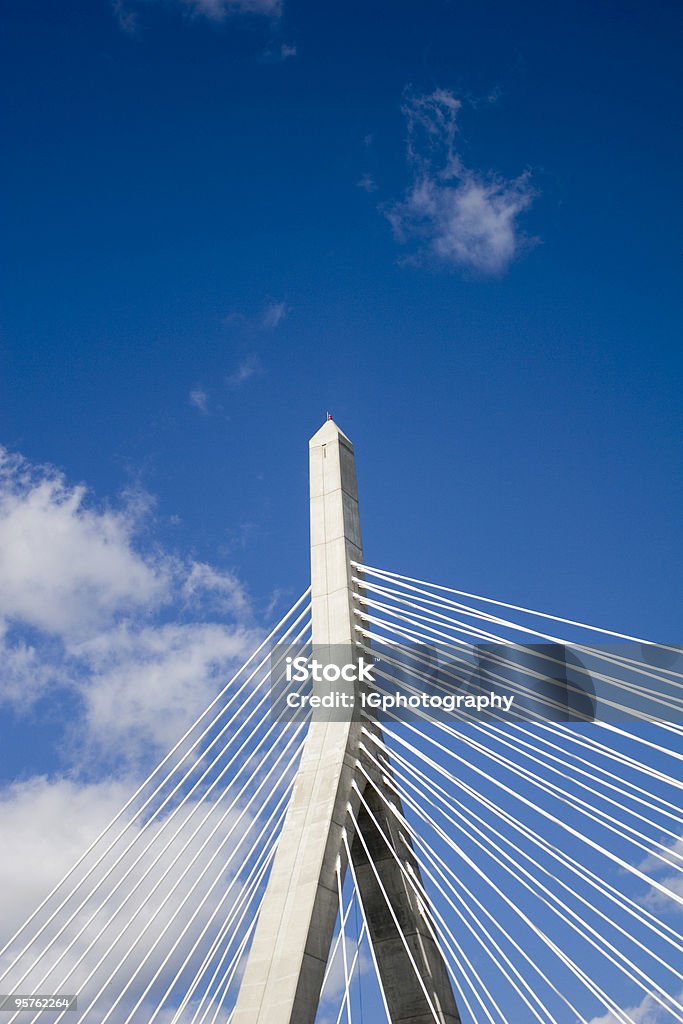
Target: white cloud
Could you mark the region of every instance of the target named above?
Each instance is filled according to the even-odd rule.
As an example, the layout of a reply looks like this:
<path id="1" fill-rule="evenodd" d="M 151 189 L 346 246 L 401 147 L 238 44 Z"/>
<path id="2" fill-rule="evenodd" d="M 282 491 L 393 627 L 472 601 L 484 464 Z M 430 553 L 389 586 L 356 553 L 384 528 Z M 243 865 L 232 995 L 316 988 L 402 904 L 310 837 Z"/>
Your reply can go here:
<path id="1" fill-rule="evenodd" d="M 25 934 L 0 960 L 0 970 L 10 966 L 25 942 L 40 926 L 47 926 L 35 945 L 12 966 L 5 983 L 12 990 L 33 990 L 78 991 L 82 1010 L 121 959 L 126 958 L 110 988 L 107 1003 L 133 978 L 114 1020 L 122 1020 L 159 969 L 156 995 L 164 991 L 230 885 L 218 922 L 223 921 L 242 888 L 237 873 L 239 856 L 229 865 L 228 860 L 252 818 L 238 819 L 238 808 L 230 809 L 231 796 L 219 803 L 190 801 L 171 820 L 167 809 L 141 835 L 141 823 L 135 821 L 99 866 L 94 865 L 104 847 L 97 847 L 62 890 L 61 897 L 92 867 L 94 873 L 51 924 L 48 917 L 57 904 L 53 901 L 39 913 Z M 113 817 L 132 792 L 132 783 L 105 783 L 86 785 L 40 777 L 8 787 L 0 796 L 4 841 L 0 849 L 0 946 L 4 944 Z M 184 976 L 187 985 L 200 963 L 206 940 L 188 964 Z M 174 940 L 187 925 L 186 937 L 163 965 Z M 104 883 L 80 911 L 77 904 L 103 879 Z M 100 1020 L 107 1007 L 98 1004 L 87 1020 Z M 200 906 L 214 878 L 219 880 L 213 894 Z M 96 964 L 111 943 L 113 947 L 99 969 Z M 51 942 L 52 946 L 32 969 L 32 962 Z M 23 983 L 18 981 L 26 969 L 30 971 Z M 93 969 L 96 973 L 86 986 L 85 980 Z M 124 847 L 132 840 L 136 841 L 128 853 Z M 45 852 L 49 834 L 49 857 Z"/>
<path id="2" fill-rule="evenodd" d="M 208 405 L 209 397 L 206 391 L 199 387 L 195 387 L 190 391 L 189 398 L 189 403 L 195 408 L 205 415 L 207 415 L 209 410 Z"/>
<path id="3" fill-rule="evenodd" d="M 472 269 L 487 274 L 500 274 L 519 253 L 522 243 L 516 223 L 518 215 L 531 204 L 531 195 L 526 174 L 511 182 L 495 179 L 483 180 L 467 173 L 456 186 L 446 185 L 434 178 L 422 177 L 411 187 L 405 200 L 393 207 L 388 216 L 397 240 L 404 242 L 417 239 L 422 242 L 421 253 L 433 256 L 439 262 Z"/>
<path id="4" fill-rule="evenodd" d="M 285 300 L 268 300 L 257 313 L 249 313 L 239 310 L 233 310 L 225 316 L 224 321 L 225 325 L 238 325 L 251 331 L 270 331 L 276 329 L 287 317 L 290 311 Z"/>
<path id="5" fill-rule="evenodd" d="M 649 854 L 638 866 L 639 870 L 646 872 L 661 872 L 665 865 L 663 865 L 661 858 L 653 854 Z M 669 847 L 669 855 L 673 855 L 673 858 L 680 861 L 683 857 L 683 836 L 677 839 L 672 841 Z"/>
<path id="6" fill-rule="evenodd" d="M 650 996 L 646 997 L 638 1004 L 622 1011 L 626 1014 L 634 1024 L 665 1024 L 672 1019 L 669 1011 L 665 1009 Z M 593 1018 L 588 1024 L 622 1024 L 624 1018 L 609 1011 L 606 1015 Z M 679 1002 L 683 999 L 683 992 L 676 997 Z"/>
<path id="7" fill-rule="evenodd" d="M 72 744 L 60 744 L 67 760 L 67 778 L 39 776 L 0 787 L 3 840 L 0 846 L 0 948 L 131 796 L 138 782 L 208 704 L 256 643 L 249 598 L 234 572 L 160 551 L 147 537 L 153 527 L 151 503 L 138 494 L 126 495 L 119 510 L 97 504 L 82 486 L 71 486 L 59 472 L 1 452 L 0 466 L 0 696 L 22 709 L 43 692 L 54 690 L 50 723 L 59 732 L 55 710 L 62 690 L 73 721 Z M 229 775 L 198 811 L 200 787 L 174 820 L 181 833 L 167 848 L 169 808 L 148 829 L 149 851 L 132 864 L 143 848 L 139 841 L 118 867 L 112 865 L 123 844 L 95 870 L 94 880 L 113 870 L 101 894 L 102 900 L 120 880 L 120 892 L 99 907 L 100 895 L 80 912 L 74 899 L 68 906 L 77 915 L 70 924 L 63 912 L 49 924 L 54 901 L 36 916 L 36 926 L 46 924 L 45 934 L 21 963 L 22 972 L 50 938 L 56 940 L 52 951 L 22 984 L 30 992 L 41 982 L 42 971 L 64 957 L 44 985 L 85 994 L 84 980 L 106 947 L 137 911 L 132 927 L 119 939 L 87 987 L 88 999 L 122 956 L 129 957 L 110 991 L 116 994 L 139 967 L 140 972 L 111 1020 L 123 1020 L 158 969 L 157 994 L 171 981 L 230 884 L 235 881 L 217 920 L 222 923 L 241 890 L 240 855 L 230 866 L 228 857 L 252 820 L 251 811 L 238 821 L 241 804 L 227 810 L 242 781 L 218 807 L 218 799 L 231 789 Z M 193 954 L 181 979 L 181 992 L 191 982 L 207 944 Z M 161 963 L 186 924 L 189 930 L 165 966 Z M 0 971 L 14 960 L 16 945 L 0 961 Z M 125 836 L 139 837 L 142 823 L 134 821 Z M 200 907 L 212 879 L 218 880 L 213 895 Z M 152 1003 L 138 1010 L 139 1019 L 149 1019 Z M 147 880 L 142 876 L 158 853 L 160 858 Z M 19 974 L 13 970 L 5 982 L 11 990 Z M 103 1010 L 87 1014 L 95 1024 L 102 1018 Z M 133 941 L 149 925 L 139 948 Z M 64 987 L 60 981 L 74 967 L 74 973 Z M 265 769 L 258 761 L 255 778 Z"/>
<path id="8" fill-rule="evenodd" d="M 369 193 L 371 193 L 377 190 L 377 185 L 373 177 L 370 173 L 363 173 L 356 186 Z"/>
<path id="9" fill-rule="evenodd" d="M 0 703 L 5 702 L 13 706 L 17 712 L 28 711 L 48 688 L 68 685 L 69 677 L 63 666 L 61 648 L 59 644 L 43 639 L 39 650 L 36 645 L 19 636 L 15 636 L 6 623 L 0 622 Z M 52 649 L 50 657 L 46 649 Z"/>
<path id="10" fill-rule="evenodd" d="M 282 12 L 282 5 L 281 0 L 182 0 L 183 4 L 194 12 L 213 20 L 222 20 L 230 15 L 243 14 L 263 15 L 273 17 L 279 17 Z"/>
<path id="11" fill-rule="evenodd" d="M 214 598 L 219 611 L 233 614 L 239 619 L 249 618 L 250 612 L 250 603 L 243 585 L 234 573 L 218 570 L 208 564 L 195 561 L 191 563 L 190 570 L 182 586 L 183 593 L 189 602 L 200 602 L 205 606 L 209 597 Z"/>
<path id="12" fill-rule="evenodd" d="M 259 59 L 263 63 L 277 63 L 282 62 L 297 56 L 297 46 L 294 44 L 290 44 L 277 40 L 273 40 L 266 46 Z"/>
<path id="13" fill-rule="evenodd" d="M 136 766 L 142 759 L 147 763 L 151 754 L 158 756 L 171 747 L 224 684 L 231 670 L 237 667 L 255 645 L 255 635 L 245 628 L 228 627 L 219 623 L 173 623 L 139 628 L 125 624 L 83 645 L 76 652 L 88 675 L 79 687 L 84 709 L 80 745 L 89 762 L 93 759 Z"/>
<path id="14" fill-rule="evenodd" d="M 261 317 L 261 326 L 267 330 L 277 328 L 286 317 L 288 313 L 287 304 L 283 301 L 273 301 L 266 304 Z"/>
<path id="15" fill-rule="evenodd" d="M 3 881 L 0 945 L 4 943 L 25 919 L 27 909 L 36 907 L 53 886 L 66 872 L 131 795 L 130 784 L 114 780 L 84 785 L 65 779 L 50 780 L 41 776 L 9 785 L 0 791 L 0 811 L 3 821 L 3 841 L 0 845 L 0 877 Z M 40 839 L 42 827 L 50 838 L 50 856 L 46 858 L 44 844 Z"/>
<path id="16" fill-rule="evenodd" d="M 238 388 L 249 380 L 261 374 L 262 370 L 261 363 L 257 356 L 252 354 L 244 359 L 232 373 L 226 376 L 225 381 L 229 388 Z"/>
<path id="17" fill-rule="evenodd" d="M 329 964 L 329 971 L 322 996 L 326 1000 L 332 1000 L 343 992 L 345 986 L 344 959 L 341 942 L 337 947 L 336 954 Z M 356 939 L 346 934 L 344 942 L 346 950 L 346 960 L 349 970 L 352 963 L 358 947 Z M 369 962 L 363 951 L 361 951 L 354 972 L 354 977 L 358 977 L 356 972 L 365 970 Z"/>
<path id="18" fill-rule="evenodd" d="M 130 34 L 135 33 L 138 27 L 138 18 L 136 13 L 130 10 L 124 0 L 112 0 L 111 6 L 115 17 L 120 27 L 126 32 Z"/>
<path id="19" fill-rule="evenodd" d="M 671 863 L 666 864 L 657 856 L 650 854 L 638 866 L 641 871 L 657 876 L 657 881 L 680 899 L 683 899 L 683 874 L 671 871 Z M 652 886 L 641 900 L 643 905 L 654 911 L 662 913 L 681 913 L 681 903 L 671 899 L 657 887 Z M 683 855 L 683 836 L 670 844 L 669 851 L 669 861 L 678 862 L 679 866 Z"/>
<path id="20" fill-rule="evenodd" d="M 408 128 L 407 155 L 415 177 L 403 198 L 385 212 L 398 242 L 415 244 L 414 258 L 493 275 L 502 273 L 528 243 L 518 224 L 519 215 L 531 205 L 534 195 L 528 172 L 510 180 L 495 174 L 482 174 L 466 167 L 457 151 L 458 117 L 463 104 L 451 92 L 439 89 L 428 95 L 408 95 L 403 108 Z"/>
<path id="21" fill-rule="evenodd" d="M 319 1018 L 319 1024 L 336 1024 L 338 1012 L 345 986 L 344 960 L 341 943 L 337 947 L 336 954 L 329 964 L 329 971 L 324 988 L 321 993 Z M 358 984 L 359 975 L 365 975 L 368 970 L 372 968 L 372 962 L 366 951 L 367 939 L 364 938 L 353 973 L 352 985 Z M 346 949 L 346 962 L 350 970 L 358 949 L 357 939 L 350 935 L 346 935 L 344 944 Z M 341 1019 L 346 1020 L 345 1013 Z"/>
<path id="22" fill-rule="evenodd" d="M 89 768 L 99 759 L 130 766 L 147 763 L 178 737 L 208 702 L 256 640 L 247 592 L 234 573 L 196 560 L 186 561 L 147 542 L 143 551 L 141 545 L 142 526 L 149 527 L 151 503 L 129 493 L 119 510 L 95 505 L 83 486 L 70 486 L 54 468 L 30 466 L 23 458 L 0 452 L 0 699 L 22 714 L 46 693 L 66 689 L 78 698 L 81 715 L 70 731 L 74 754 L 86 755 Z"/>
<path id="23" fill-rule="evenodd" d="M 251 15 L 278 19 L 282 13 L 282 0 L 155 0 L 188 12 L 192 15 L 205 18 L 211 21 L 220 22 L 231 16 Z M 135 8 L 140 6 L 142 0 L 111 0 L 111 8 L 121 28 L 128 33 L 134 33 L 138 28 L 139 17 Z"/>
<path id="24" fill-rule="evenodd" d="M 117 613 L 155 607 L 168 595 L 169 565 L 161 558 L 143 558 L 133 547 L 138 511 L 133 505 L 118 511 L 93 509 L 87 505 L 84 486 L 68 486 L 59 472 L 49 469 L 34 469 L 24 460 L 0 448 L 0 617 L 65 637 L 83 636 L 107 623 Z"/>

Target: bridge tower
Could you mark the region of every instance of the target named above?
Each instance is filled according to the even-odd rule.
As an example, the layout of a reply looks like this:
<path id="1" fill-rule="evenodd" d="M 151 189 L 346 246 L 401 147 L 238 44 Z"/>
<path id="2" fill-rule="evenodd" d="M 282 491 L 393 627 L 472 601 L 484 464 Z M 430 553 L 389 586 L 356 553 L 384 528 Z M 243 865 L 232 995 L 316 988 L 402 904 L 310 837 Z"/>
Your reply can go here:
<path id="1" fill-rule="evenodd" d="M 313 720 L 310 725 L 236 1005 L 232 1024 L 314 1024 L 339 905 L 336 865 L 347 868 L 342 833 L 346 829 L 366 920 L 392 1024 L 445 1024 L 459 1024 L 460 1019 L 442 954 L 433 938 L 429 910 L 415 894 L 353 786 L 364 789 L 366 779 L 357 767 L 362 723 L 354 721 Z M 363 562 L 354 448 L 330 417 L 309 442 L 312 612 L 312 641 L 315 648 L 355 648 L 354 611 L 351 561 Z M 364 796 L 385 836 L 389 837 L 399 860 L 420 881 L 419 865 L 407 836 L 399 831 L 396 819 L 370 785 Z M 367 766 L 378 786 L 385 786 L 381 774 Z M 349 806 L 363 836 L 364 846 L 358 839 Z M 396 794 L 385 789 L 387 795 L 401 813 Z M 388 761 L 383 774 L 392 777 Z"/>

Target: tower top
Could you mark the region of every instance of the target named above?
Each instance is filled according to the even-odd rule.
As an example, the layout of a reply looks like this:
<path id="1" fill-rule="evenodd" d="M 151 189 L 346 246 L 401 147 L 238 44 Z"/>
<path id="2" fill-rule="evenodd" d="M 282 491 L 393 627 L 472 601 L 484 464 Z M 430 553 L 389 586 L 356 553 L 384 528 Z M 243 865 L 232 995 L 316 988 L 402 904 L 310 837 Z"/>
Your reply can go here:
<path id="1" fill-rule="evenodd" d="M 348 437 L 334 421 L 329 413 L 327 419 L 310 440 L 309 447 L 317 447 L 323 444 L 330 443 L 341 437 L 353 448 L 352 443 Z"/>

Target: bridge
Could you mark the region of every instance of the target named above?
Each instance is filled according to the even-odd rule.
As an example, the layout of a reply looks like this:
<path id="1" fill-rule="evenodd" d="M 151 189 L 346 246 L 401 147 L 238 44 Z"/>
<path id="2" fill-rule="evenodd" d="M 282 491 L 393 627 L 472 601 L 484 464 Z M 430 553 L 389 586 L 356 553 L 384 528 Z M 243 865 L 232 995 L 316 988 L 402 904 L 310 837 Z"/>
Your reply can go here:
<path id="1" fill-rule="evenodd" d="M 428 582 L 368 563 L 363 554 L 353 444 L 330 418 L 310 441 L 311 584 L 0 952 L 0 989 L 5 1021 L 79 1021 L 100 1024 L 368 1024 L 664 1024 L 683 1020 L 681 765 L 683 662 L 679 648 L 456 588 L 457 581 Z M 295 660 L 329 670 L 318 678 L 287 672 Z"/>

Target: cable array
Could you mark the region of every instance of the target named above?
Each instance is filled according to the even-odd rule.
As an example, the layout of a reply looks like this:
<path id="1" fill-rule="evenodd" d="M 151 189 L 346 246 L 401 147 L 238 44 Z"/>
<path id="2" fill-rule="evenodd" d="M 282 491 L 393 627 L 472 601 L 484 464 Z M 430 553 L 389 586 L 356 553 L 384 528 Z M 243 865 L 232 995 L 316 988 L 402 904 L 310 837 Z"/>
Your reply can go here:
<path id="1" fill-rule="evenodd" d="M 355 568 L 358 649 L 375 658 L 373 691 L 386 697 L 506 692 L 516 696 L 510 711 L 494 707 L 481 714 L 457 706 L 445 712 L 417 702 L 407 711 L 390 701 L 383 705 L 381 732 L 370 712 L 359 752 L 358 798 L 372 817 L 367 794 L 373 790 L 396 820 L 421 865 L 419 878 L 373 816 L 373 823 L 412 890 L 430 907 L 430 924 L 449 971 L 464 1024 L 523 1022 L 546 1024 L 632 1024 L 683 1021 L 683 943 L 678 926 L 683 899 L 683 857 L 680 760 L 681 658 L 676 648 L 429 583 L 359 564 Z M 572 702 L 572 689 L 591 698 Z"/>
<path id="2" fill-rule="evenodd" d="M 140 786 L 118 813 L 0 951 L 0 988 L 7 992 L 79 993 L 77 1012 L 18 1011 L 8 1015 L 8 1024 L 18 1019 L 128 1024 L 163 1020 L 164 1024 L 223 1022 L 233 1002 L 289 800 L 307 724 L 285 725 L 270 716 L 271 686 L 282 674 L 280 643 L 302 652 L 310 641 L 310 604 L 308 590 L 292 607 Z"/>
<path id="3" fill-rule="evenodd" d="M 679 926 L 683 897 L 682 802 L 683 662 L 679 648 L 353 562 L 356 649 L 373 661 L 373 695 L 394 699 L 379 713 L 366 709 L 336 873 L 339 916 L 323 981 L 321 1015 L 337 1024 L 390 1020 L 389 1005 L 352 854 L 361 848 L 385 906 L 385 932 L 397 943 L 434 1024 L 444 1017 L 429 979 L 421 976 L 413 938 L 404 934 L 395 895 L 398 878 L 406 901 L 419 905 L 427 935 L 438 945 L 464 1024 L 683 1024 L 683 941 Z M 0 988 L 6 991 L 79 992 L 74 1024 L 229 1024 L 293 787 L 308 722 L 281 723 L 269 715 L 271 687 L 284 671 L 270 647 L 278 642 L 303 653 L 311 638 L 309 592 L 304 593 L 0 952 Z M 398 712 L 397 694 L 416 699 L 408 713 Z M 380 842 L 387 856 L 376 864 L 368 844 Z M 38 1024 L 47 1014 L 38 1011 L 20 1018 Z M 490 694 L 505 694 L 509 701 L 490 701 Z M 395 883 L 385 886 L 387 863 Z"/>

